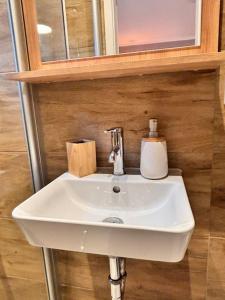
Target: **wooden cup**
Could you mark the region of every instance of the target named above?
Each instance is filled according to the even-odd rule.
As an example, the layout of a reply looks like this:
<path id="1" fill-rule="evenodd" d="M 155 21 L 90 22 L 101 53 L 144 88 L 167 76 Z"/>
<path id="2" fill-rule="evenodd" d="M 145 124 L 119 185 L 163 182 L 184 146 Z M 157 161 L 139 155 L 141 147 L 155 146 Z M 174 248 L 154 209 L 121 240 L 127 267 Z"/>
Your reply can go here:
<path id="1" fill-rule="evenodd" d="M 67 147 L 68 169 L 69 173 L 78 177 L 83 177 L 92 174 L 96 172 L 96 143 L 95 141 L 87 140 L 81 140 L 73 142 L 68 142 L 66 143 Z"/>

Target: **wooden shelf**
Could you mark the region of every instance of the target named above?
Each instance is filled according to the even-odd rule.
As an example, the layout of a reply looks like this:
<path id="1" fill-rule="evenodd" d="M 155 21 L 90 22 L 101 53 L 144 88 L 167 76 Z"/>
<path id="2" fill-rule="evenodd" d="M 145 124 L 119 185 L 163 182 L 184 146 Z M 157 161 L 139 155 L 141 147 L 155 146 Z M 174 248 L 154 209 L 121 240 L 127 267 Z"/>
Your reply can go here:
<path id="1" fill-rule="evenodd" d="M 110 58 L 102 60 L 100 59 L 102 58 L 91 60 L 62 63 L 60 68 L 58 62 L 56 65 L 52 64 L 48 64 L 48 67 L 36 70 L 17 73 L 6 73 L 1 75 L 5 78 L 3 79 L 26 82 L 36 84 L 41 83 L 56 82 L 71 81 L 90 80 L 102 78 L 110 78 L 148 74 L 172 72 L 194 70 L 201 70 L 216 69 L 225 63 L 225 52 L 218 52 L 220 53 L 201 54 L 197 54 L 185 56 L 173 57 L 166 57 L 150 59 L 149 58 L 138 60 L 138 55 L 136 60 L 126 60 L 122 61 L 115 58 Z"/>

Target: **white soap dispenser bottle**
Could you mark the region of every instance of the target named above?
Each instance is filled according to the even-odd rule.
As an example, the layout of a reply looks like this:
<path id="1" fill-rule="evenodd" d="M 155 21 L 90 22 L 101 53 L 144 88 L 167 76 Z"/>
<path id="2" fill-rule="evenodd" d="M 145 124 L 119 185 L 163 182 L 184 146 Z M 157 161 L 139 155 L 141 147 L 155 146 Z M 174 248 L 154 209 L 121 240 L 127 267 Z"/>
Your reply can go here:
<path id="1" fill-rule="evenodd" d="M 168 165 L 167 146 L 166 141 L 164 137 L 159 137 L 158 134 L 157 127 L 158 123 L 157 119 L 150 119 L 149 124 L 150 131 L 149 133 L 149 137 L 142 139 L 141 149 L 140 170 L 142 176 L 149 179 L 162 179 L 168 175 Z"/>

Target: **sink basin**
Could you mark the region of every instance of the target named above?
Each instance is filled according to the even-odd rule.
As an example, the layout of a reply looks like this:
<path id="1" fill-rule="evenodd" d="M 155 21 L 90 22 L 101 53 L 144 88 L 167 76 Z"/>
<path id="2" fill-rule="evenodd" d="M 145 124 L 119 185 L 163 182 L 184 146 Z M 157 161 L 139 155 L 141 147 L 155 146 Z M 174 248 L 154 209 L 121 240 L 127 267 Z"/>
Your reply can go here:
<path id="1" fill-rule="evenodd" d="M 194 220 L 185 188 L 182 176 L 169 176 L 162 180 L 148 180 L 138 175 L 115 176 L 107 174 L 95 174 L 81 178 L 65 173 L 14 209 L 12 214 L 20 226 L 30 244 L 35 246 L 122 257 L 170 262 L 176 262 L 182 260 L 188 245 L 194 226 Z"/>

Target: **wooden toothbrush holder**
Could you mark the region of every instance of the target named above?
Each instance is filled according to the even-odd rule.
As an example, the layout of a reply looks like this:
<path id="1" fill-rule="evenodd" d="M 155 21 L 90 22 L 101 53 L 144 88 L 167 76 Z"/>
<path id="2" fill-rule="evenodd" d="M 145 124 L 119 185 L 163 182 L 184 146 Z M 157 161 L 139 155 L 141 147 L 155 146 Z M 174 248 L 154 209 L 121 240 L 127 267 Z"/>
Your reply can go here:
<path id="1" fill-rule="evenodd" d="M 66 143 L 67 147 L 68 169 L 69 173 L 78 177 L 82 177 L 95 173 L 97 168 L 96 167 L 96 143 L 95 141 L 87 140 L 84 139 L 82 140 L 72 142 L 68 142 Z"/>

